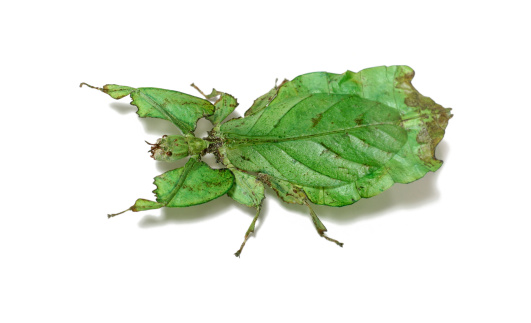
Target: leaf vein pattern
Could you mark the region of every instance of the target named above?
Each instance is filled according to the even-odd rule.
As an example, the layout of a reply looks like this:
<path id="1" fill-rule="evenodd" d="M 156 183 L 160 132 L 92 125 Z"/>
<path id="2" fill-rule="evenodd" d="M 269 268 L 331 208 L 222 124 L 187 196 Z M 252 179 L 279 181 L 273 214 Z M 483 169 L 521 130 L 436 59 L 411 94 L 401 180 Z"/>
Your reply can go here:
<path id="1" fill-rule="evenodd" d="M 232 138 L 228 137 L 227 139 L 250 139 L 251 144 L 258 142 L 268 143 L 272 143 L 288 141 L 297 140 L 301 140 L 331 135 L 342 133 L 347 133 L 352 130 L 359 128 L 366 127 L 382 125 L 395 125 L 395 122 L 382 122 L 370 124 L 360 125 L 355 126 L 348 128 L 339 129 L 326 132 L 312 134 L 293 137 L 287 137 L 283 138 L 263 136 L 248 136 L 244 135 L 234 134 Z M 231 133 L 226 133 L 229 135 Z"/>
<path id="2" fill-rule="evenodd" d="M 391 81 L 390 80 L 393 91 L 393 96 L 395 104 L 395 106 L 394 108 L 398 110 L 401 115 L 403 114 L 401 110 L 400 111 L 399 106 L 397 102 L 396 95 L 396 88 L 394 85 L 394 80 L 396 79 L 396 75 L 397 75 L 399 69 L 395 69 L 394 76 L 393 74 L 393 78 Z M 387 72 L 387 68 L 386 66 L 386 70 Z"/>
<path id="3" fill-rule="evenodd" d="M 338 156 L 343 159 L 361 166 L 362 167 L 367 168 L 371 166 L 366 164 L 361 163 L 358 161 L 347 158 L 340 153 L 335 150 L 331 147 L 320 142 L 316 142 L 324 148 L 332 153 L 336 154 Z M 336 142 L 337 142 L 332 136 L 330 139 L 335 141 Z"/>
<path id="4" fill-rule="evenodd" d="M 276 145 L 273 145 L 277 148 L 281 150 L 287 155 L 292 158 L 298 163 L 310 170 L 314 171 L 314 172 L 331 179 L 340 181 L 344 183 L 346 183 L 345 181 L 335 178 L 325 174 L 318 170 L 317 170 L 293 157 L 289 152 L 282 147 L 280 147 Z"/>
<path id="5" fill-rule="evenodd" d="M 188 130 L 189 126 L 184 122 L 175 118 L 174 116 L 169 113 L 165 111 L 165 109 L 158 104 L 151 96 L 139 90 L 139 94 L 146 99 L 146 101 L 150 102 L 155 109 L 164 116 L 170 121 L 181 128 L 182 131 Z"/>
<path id="6" fill-rule="evenodd" d="M 302 102 L 312 97 L 312 94 L 309 95 L 305 97 L 294 105 L 288 110 L 284 112 L 282 116 L 278 119 L 274 126 L 269 130 L 268 134 L 272 132 L 271 131 L 275 130 L 284 117 L 290 112 L 298 105 Z"/>
<path id="7" fill-rule="evenodd" d="M 347 133 L 349 137 L 350 138 L 354 137 L 355 138 L 358 140 L 359 140 L 364 143 L 368 146 L 381 152 L 392 155 L 397 154 L 394 152 L 388 151 L 371 145 L 362 139 L 352 134 L 348 133 Z"/>
<path id="8" fill-rule="evenodd" d="M 386 127 L 377 127 L 376 130 L 377 131 L 380 133 L 380 136 L 385 137 L 386 141 L 393 140 L 391 141 L 397 142 L 399 143 L 400 141 L 391 133 L 390 133 L 389 129 L 386 129 Z M 406 144 L 407 140 L 407 132 L 403 135 L 405 135 L 404 142 L 402 145 L 402 147 Z"/>
<path id="9" fill-rule="evenodd" d="M 339 94 L 337 95 L 342 97 L 341 99 L 333 103 L 320 113 L 321 115 L 325 115 L 329 110 L 333 108 L 338 104 L 352 96 L 349 95 Z M 314 95 L 309 95 L 309 96 L 299 102 L 295 105 L 289 110 L 279 119 L 275 125 L 268 133 L 269 134 L 274 130 L 275 130 L 281 121 L 286 115 L 292 111 L 296 110 L 297 105 L 306 100 L 310 98 Z"/>
<path id="10" fill-rule="evenodd" d="M 253 124 L 249 129 L 247 132 L 247 134 L 250 132 L 262 117 L 264 113 L 265 109 L 263 109 L 257 113 L 259 113 L 259 114 L 255 119 L 254 123 Z M 253 116 L 256 116 L 256 114 L 253 114 Z"/>
<path id="11" fill-rule="evenodd" d="M 286 168 L 280 169 L 275 166 L 268 158 L 268 154 L 264 154 L 260 152 L 258 147 L 263 146 L 256 146 L 251 148 L 255 151 L 265 159 L 276 173 L 277 174 L 273 174 L 269 173 L 268 174 L 278 178 L 292 182 L 298 182 L 289 177 L 289 173 L 294 171 Z M 319 172 L 317 172 L 305 165 L 296 160 L 295 161 L 299 164 L 310 171 L 315 173 L 323 177 L 322 180 L 326 179 L 336 183 L 338 183 L 334 185 L 330 185 L 330 187 L 334 187 L 343 185 L 346 181 L 339 180 L 326 175 Z M 270 145 L 284 152 L 288 157 L 293 158 L 289 154 L 279 147 L 275 145 Z M 305 184 L 299 184 L 299 185 L 311 187 L 311 185 Z M 285 175 L 288 174 L 288 176 Z"/>
<path id="12" fill-rule="evenodd" d="M 250 148 L 255 151 L 258 154 L 269 164 L 271 168 L 278 172 L 279 174 L 283 174 L 282 173 L 278 171 L 278 170 L 271 162 L 268 158 L 253 146 L 253 147 Z M 270 175 L 274 175 L 272 174 L 267 174 Z M 281 179 L 285 179 L 287 178 L 283 178 Z"/>

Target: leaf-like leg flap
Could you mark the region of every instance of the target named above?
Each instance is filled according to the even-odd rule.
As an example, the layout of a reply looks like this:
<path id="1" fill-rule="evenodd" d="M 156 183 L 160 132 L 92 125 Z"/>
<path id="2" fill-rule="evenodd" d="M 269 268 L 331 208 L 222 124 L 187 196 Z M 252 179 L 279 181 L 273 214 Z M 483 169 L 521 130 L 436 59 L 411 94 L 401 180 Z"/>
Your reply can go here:
<path id="1" fill-rule="evenodd" d="M 210 201 L 228 192 L 234 184 L 234 175 L 227 169 L 212 169 L 205 163 L 195 158 L 191 158 L 184 167 L 169 171 L 159 176 L 155 177 L 155 184 L 158 188 L 154 191 L 157 197 L 157 202 L 163 204 L 168 207 L 184 207 L 201 204 Z"/>
<path id="2" fill-rule="evenodd" d="M 207 100 L 212 101 L 218 96 L 221 94 L 223 93 L 218 91 L 214 88 L 213 88 L 210 94 L 206 94 L 197 86 L 196 86 L 193 82 L 190 86 L 197 90 L 200 94 L 204 96 Z"/>
<path id="3" fill-rule="evenodd" d="M 238 105 L 237 99 L 231 95 L 227 93 L 219 93 L 221 94 L 218 100 L 214 104 L 215 110 L 213 115 L 206 117 L 209 121 L 211 121 L 214 126 L 218 125 L 232 113 Z"/>
<path id="4" fill-rule="evenodd" d="M 235 254 L 236 257 L 240 257 L 240 255 L 250 235 L 254 232 L 255 228 L 255 225 L 260 213 L 261 209 L 261 205 L 256 208 L 257 211 L 255 216 L 245 235 L 244 241 L 243 242 L 240 248 Z"/>
<path id="5" fill-rule="evenodd" d="M 156 177 L 154 182 L 157 187 L 154 191 L 157 198 L 156 202 L 144 199 L 137 199 L 134 205 L 122 212 L 108 216 L 112 217 L 130 210 L 136 212 L 164 207 L 184 207 L 201 204 L 207 202 L 225 194 L 233 186 L 234 178 L 233 174 L 227 169 L 212 169 L 206 163 L 199 161 L 198 156 L 190 158 L 184 167 L 171 170 Z"/>
<path id="6" fill-rule="evenodd" d="M 157 88 L 135 88 L 112 84 L 107 84 L 101 88 L 89 85 L 81 82 L 80 86 L 84 85 L 101 91 L 109 95 L 115 99 L 120 99 L 126 96 L 130 95 L 132 100 L 131 104 L 138 108 L 137 114 L 141 117 L 147 117 L 164 119 L 170 121 L 175 125 L 184 133 L 189 133 L 195 131 L 197 120 L 202 117 L 206 117 L 214 114 L 214 107 L 212 103 L 206 100 L 187 94 L 175 91 Z"/>
<path id="7" fill-rule="evenodd" d="M 214 113 L 206 118 L 215 126 L 219 124 L 233 112 L 238 105 L 236 98 L 229 94 L 212 89 L 211 93 L 207 95 L 193 83 L 190 85 L 195 88 L 199 92 L 209 101 L 214 101 L 217 97 L 217 99 L 214 103 Z"/>
<path id="8" fill-rule="evenodd" d="M 323 223 L 320 220 L 314 211 L 311 207 L 307 199 L 303 202 L 307 205 L 310 211 L 311 217 L 312 215 L 312 220 L 317 231 L 319 235 L 327 240 L 331 241 L 335 243 L 341 247 L 343 247 L 343 243 L 340 242 L 332 238 L 328 237 L 325 233 L 327 230 Z"/>
<path id="9" fill-rule="evenodd" d="M 229 165 L 229 168 L 233 174 L 235 179 L 233 187 L 228 191 L 227 195 L 237 202 L 243 205 L 256 208 L 260 207 L 265 196 L 265 188 L 263 183 L 258 180 L 256 176 L 240 171 Z"/>
<path id="10" fill-rule="evenodd" d="M 251 233 L 253 233 L 255 229 L 255 224 L 260 213 L 262 202 L 265 197 L 264 192 L 265 192 L 265 188 L 262 182 L 257 179 L 256 176 L 240 171 L 229 164 L 229 168 L 234 176 L 234 186 L 227 192 L 228 196 L 243 205 L 256 208 L 257 212 L 250 226 L 245 235 L 244 240 L 239 250 L 234 254 L 239 257 L 245 244 Z"/>

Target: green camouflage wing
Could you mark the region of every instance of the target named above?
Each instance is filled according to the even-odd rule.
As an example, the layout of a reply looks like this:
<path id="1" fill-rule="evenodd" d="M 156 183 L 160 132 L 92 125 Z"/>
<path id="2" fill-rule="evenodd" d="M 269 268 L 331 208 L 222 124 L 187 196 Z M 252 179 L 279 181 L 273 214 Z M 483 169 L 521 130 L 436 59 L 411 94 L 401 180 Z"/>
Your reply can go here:
<path id="1" fill-rule="evenodd" d="M 409 183 L 422 177 L 429 171 L 436 171 L 443 163 L 434 157 L 435 148 L 442 138 L 448 121 L 451 116 L 450 111 L 418 93 L 411 83 L 414 73 L 412 69 L 406 66 L 368 68 L 357 73 L 334 74 L 321 72 L 302 75 L 289 82 L 284 82 L 273 100 L 248 114 L 245 118 L 231 120 L 221 125 L 220 134 L 226 145 L 220 151 L 225 163 L 244 171 L 262 173 L 288 182 L 303 189 L 312 203 L 332 206 L 342 206 L 351 204 L 362 198 L 372 197 L 387 189 L 394 183 Z"/>

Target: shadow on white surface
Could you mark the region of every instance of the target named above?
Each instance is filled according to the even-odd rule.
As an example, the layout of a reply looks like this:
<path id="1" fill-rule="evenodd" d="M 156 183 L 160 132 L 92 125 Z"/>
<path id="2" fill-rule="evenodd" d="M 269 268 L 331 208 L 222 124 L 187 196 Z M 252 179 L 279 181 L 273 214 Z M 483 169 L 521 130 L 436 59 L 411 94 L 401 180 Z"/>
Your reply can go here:
<path id="1" fill-rule="evenodd" d="M 131 113 L 135 113 L 137 111 L 137 107 L 125 102 L 126 101 L 121 101 L 123 102 L 111 102 L 109 105 L 112 109 L 122 115 L 123 115 Z"/>

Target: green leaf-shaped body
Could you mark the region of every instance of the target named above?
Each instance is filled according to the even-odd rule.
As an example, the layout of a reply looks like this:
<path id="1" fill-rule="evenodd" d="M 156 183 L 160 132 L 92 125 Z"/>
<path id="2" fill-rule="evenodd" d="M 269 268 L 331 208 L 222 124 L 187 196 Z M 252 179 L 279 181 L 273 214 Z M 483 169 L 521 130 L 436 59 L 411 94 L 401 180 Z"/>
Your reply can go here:
<path id="1" fill-rule="evenodd" d="M 162 161 L 172 161 L 191 156 L 185 166 L 165 173 L 155 178 L 157 201 L 139 199 L 127 210 L 138 211 L 167 207 L 182 207 L 205 203 L 226 193 L 238 203 L 255 208 L 257 212 L 236 255 L 239 256 L 249 236 L 254 231 L 264 197 L 264 188 L 269 185 L 284 202 L 307 205 L 317 232 L 323 237 L 342 246 L 338 241 L 326 236 L 326 228 L 312 209 L 310 203 L 333 206 L 344 206 L 377 195 L 397 183 L 408 183 L 423 177 L 428 171 L 436 171 L 443 163 L 434 157 L 435 147 L 441 140 L 451 115 L 450 110 L 421 95 L 410 83 L 415 73 L 407 66 L 369 68 L 356 73 L 348 71 L 342 74 L 319 72 L 302 75 L 291 81 L 286 80 L 256 100 L 243 117 L 223 122 L 237 105 L 236 99 L 229 94 L 214 90 L 203 99 L 179 92 L 154 88 L 135 88 L 117 85 L 107 85 L 98 89 L 117 99 L 130 95 L 140 117 L 162 118 L 169 121 L 182 130 L 184 135 L 165 136 L 152 145 L 151 152 L 153 158 Z M 207 138 L 197 138 L 192 134 L 200 117 L 206 117 L 214 127 Z M 206 153 L 213 153 L 226 169 L 213 169 L 199 159 Z M 214 104 L 209 101 L 218 97 Z"/>
<path id="2" fill-rule="evenodd" d="M 429 171 L 436 171 L 442 163 L 434 157 L 434 148 L 442 138 L 444 130 L 451 115 L 449 111 L 418 93 L 410 83 L 414 72 L 407 66 L 370 68 L 357 73 L 347 72 L 341 75 L 321 72 L 303 75 L 283 84 L 275 97 L 268 106 L 255 111 L 244 118 L 231 120 L 220 127 L 220 135 L 226 144 L 221 151 L 225 163 L 246 171 L 266 174 L 302 187 L 312 203 L 334 206 L 349 205 L 363 197 L 371 197 L 387 189 L 394 183 L 408 183 L 420 178 Z"/>

